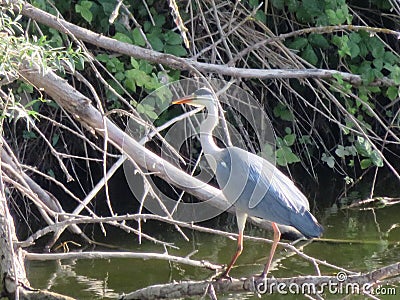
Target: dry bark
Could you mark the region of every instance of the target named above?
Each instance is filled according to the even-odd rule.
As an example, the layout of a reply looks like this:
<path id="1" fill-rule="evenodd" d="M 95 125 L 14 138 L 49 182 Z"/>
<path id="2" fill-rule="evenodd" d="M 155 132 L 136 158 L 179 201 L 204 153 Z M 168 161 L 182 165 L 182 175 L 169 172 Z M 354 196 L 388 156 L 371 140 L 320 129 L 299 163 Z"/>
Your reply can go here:
<path id="1" fill-rule="evenodd" d="M 239 279 L 211 281 L 189 281 L 155 285 L 144 288 L 122 296 L 120 299 L 127 300 L 139 299 L 143 300 L 158 299 L 173 299 L 205 295 L 211 292 L 222 293 L 238 293 L 251 292 L 261 294 L 268 294 L 283 295 L 286 293 L 305 294 L 322 294 L 337 291 L 337 294 L 363 294 L 368 296 L 372 293 L 372 289 L 384 283 L 382 281 L 388 278 L 400 275 L 400 263 L 396 263 L 364 274 L 352 275 L 346 276 L 344 281 L 336 276 L 302 276 L 290 278 L 269 278 L 265 281 L 257 277 Z M 297 287 L 301 289 L 297 292 Z"/>

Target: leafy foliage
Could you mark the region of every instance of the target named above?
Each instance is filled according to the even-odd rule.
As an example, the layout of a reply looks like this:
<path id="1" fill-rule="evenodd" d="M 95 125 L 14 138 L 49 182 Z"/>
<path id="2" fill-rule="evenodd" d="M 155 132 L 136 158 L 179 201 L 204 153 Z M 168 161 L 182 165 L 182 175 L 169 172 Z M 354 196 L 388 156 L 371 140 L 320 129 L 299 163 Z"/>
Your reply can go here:
<path id="1" fill-rule="evenodd" d="M 312 167 L 321 163 L 341 172 L 349 183 L 359 170 L 384 166 L 386 150 L 384 141 L 395 143 L 399 121 L 397 101 L 400 95 L 400 59 L 395 50 L 398 41 L 388 34 L 368 29 L 355 29 L 354 25 L 363 25 L 372 20 L 370 26 L 397 28 L 390 17 L 391 4 L 386 0 L 359 1 L 352 8 L 355 14 L 349 8 L 350 2 L 343 0 L 274 0 L 267 2 L 267 8 L 261 0 L 249 0 L 237 2 L 237 6 L 229 5 L 218 7 L 216 18 L 212 6 L 208 1 L 190 2 L 190 13 L 182 11 L 184 21 L 191 21 L 192 48 L 186 49 L 169 13 L 169 9 L 165 1 L 147 0 L 145 5 L 139 1 L 134 1 L 120 10 L 114 23 L 110 24 L 109 19 L 115 7 L 116 1 L 102 0 L 76 0 L 56 1 L 53 7 L 47 0 L 33 0 L 32 4 L 55 15 L 60 14 L 69 21 L 125 43 L 181 57 L 192 55 L 199 61 L 221 64 L 233 63 L 237 66 L 253 68 L 302 69 L 322 68 L 360 75 L 362 84 L 351 82 L 338 73 L 333 80 L 295 80 L 279 79 L 273 82 L 259 81 L 245 82 L 261 101 L 268 100 L 267 110 L 273 120 L 278 136 L 275 156 L 278 164 L 284 166 L 305 161 Z M 89 68 L 84 68 L 84 57 L 74 42 L 64 34 L 53 29 L 31 26 L 26 34 L 30 40 L 22 36 L 22 25 L 27 20 L 12 18 L 8 12 L 2 22 L 11 25 L 1 28 L 0 32 L 12 30 L 1 42 L 0 66 L 2 73 L 11 74 L 17 67 L 23 57 L 43 62 L 43 67 L 50 67 L 62 71 L 66 68 L 80 70 L 91 83 L 98 88 L 107 109 L 124 108 L 130 104 L 136 111 L 154 121 L 160 104 L 156 101 L 145 103 L 136 100 L 144 97 L 164 84 L 180 78 L 182 72 L 149 63 L 143 60 L 130 58 L 88 45 L 90 52 L 94 54 L 94 65 L 102 65 L 101 74 L 105 80 L 99 86 L 96 72 Z M 26 115 L 33 117 L 40 108 L 55 104 L 50 102 L 42 102 L 31 88 L 19 84 L 19 93 L 34 94 L 33 102 L 26 110 L 34 112 Z M 271 37 L 275 39 L 273 43 L 266 43 L 256 49 L 251 45 Z M 249 50 L 243 58 L 235 61 L 238 52 Z M 165 122 L 171 116 L 168 111 L 159 119 Z M 53 144 L 59 143 L 60 137 L 51 135 Z M 361 18 L 378 12 L 379 18 Z M 5 45 L 25 45 L 30 47 L 12 48 Z M 31 134 L 25 132 L 24 139 L 34 139 Z M 223 35 L 218 37 L 221 33 L 218 22 L 222 25 Z"/>
<path id="2" fill-rule="evenodd" d="M 382 36 L 364 30 L 334 31 L 329 29 L 333 26 L 348 25 L 354 24 L 355 20 L 349 9 L 348 2 L 341 0 L 328 1 L 308 0 L 272 0 L 271 6 L 277 14 L 284 13 L 293 18 L 274 26 L 281 29 L 292 28 L 299 30 L 299 34 L 284 41 L 286 46 L 310 64 L 318 67 L 348 71 L 354 74 L 359 74 L 363 81 L 362 85 L 355 86 L 345 80 L 338 74 L 334 76 L 336 80 L 332 85 L 331 89 L 339 103 L 343 108 L 340 112 L 346 115 L 339 123 L 343 122 L 336 134 L 342 135 L 343 143 L 324 145 L 326 149 L 333 149 L 322 152 L 321 161 L 331 168 L 353 168 L 358 165 L 360 169 L 366 169 L 373 166 L 381 168 L 384 164 L 382 155 L 372 143 L 367 134 L 376 128 L 376 118 L 382 118 L 382 114 L 376 111 L 382 103 L 389 103 L 399 98 L 400 94 L 400 59 Z M 291 112 L 299 112 L 289 104 L 278 102 L 273 109 L 273 116 L 283 122 L 281 128 L 286 130 L 289 123 L 295 124 L 297 119 Z M 296 156 L 285 161 L 281 157 L 292 157 L 284 140 L 278 139 L 278 163 L 283 165 L 299 161 Z M 369 6 L 384 10 L 392 8 L 387 1 L 371 1 Z M 391 111 L 384 111 L 385 124 L 396 122 L 393 118 L 396 114 Z M 392 80 L 393 84 L 386 87 L 370 84 L 384 78 Z M 313 26 L 319 29 L 303 35 L 301 30 L 309 28 Z M 296 85 L 292 85 L 300 95 L 305 93 L 304 89 Z M 314 152 L 316 144 L 312 143 L 307 145 L 308 152 Z M 259 1 L 249 1 L 249 6 L 255 8 Z M 300 142 L 301 138 L 296 138 L 295 144 Z M 327 100 L 324 105 L 331 107 Z M 324 133 L 320 132 L 323 139 Z"/>

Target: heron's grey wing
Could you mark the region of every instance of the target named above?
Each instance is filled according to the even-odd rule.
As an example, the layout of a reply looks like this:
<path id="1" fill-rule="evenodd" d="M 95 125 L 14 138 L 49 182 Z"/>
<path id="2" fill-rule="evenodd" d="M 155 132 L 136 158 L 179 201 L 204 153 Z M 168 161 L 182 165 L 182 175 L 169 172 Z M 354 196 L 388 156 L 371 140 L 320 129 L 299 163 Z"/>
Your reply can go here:
<path id="1" fill-rule="evenodd" d="M 308 212 L 309 208 L 309 204 L 307 199 L 289 178 L 267 161 L 260 157 L 236 147 L 230 147 L 225 149 L 218 158 L 217 170 L 216 171 L 217 180 L 226 198 L 238 209 L 251 215 L 272 221 L 280 224 L 293 226 L 300 230 L 303 234 L 310 236 L 316 236 L 319 231 L 318 224 L 313 216 Z"/>
<path id="2" fill-rule="evenodd" d="M 272 177 L 268 174 L 263 174 L 269 171 L 264 168 L 260 170 L 257 164 L 250 166 L 256 168 L 249 173 L 258 175 L 248 177 L 250 181 L 256 182 L 257 190 L 259 185 L 269 187 L 263 198 L 254 208 L 249 208 L 248 214 L 263 218 L 280 224 L 293 226 L 307 237 L 317 237 L 321 235 L 323 231 L 322 227 L 315 218 L 309 211 L 309 203 L 307 199 L 304 195 L 294 184 L 289 178 L 276 168 L 275 169 Z"/>
<path id="3" fill-rule="evenodd" d="M 263 164 L 259 162 L 250 164 L 250 170 L 248 180 L 249 186 L 253 187 L 253 205 L 249 205 L 249 209 L 255 212 L 261 211 L 264 215 L 263 217 L 279 223 L 278 219 L 284 218 L 286 222 L 288 218 L 285 216 L 293 212 L 296 213 L 305 210 L 309 210 L 309 204 L 307 199 L 300 190 L 296 187 L 292 181 L 279 170 L 263 160 Z"/>
<path id="4" fill-rule="evenodd" d="M 271 201 L 276 198 L 282 199 L 284 206 L 293 209 L 297 209 L 304 206 L 309 210 L 309 204 L 307 199 L 288 177 L 286 176 L 268 161 L 256 155 L 236 147 L 228 147 L 223 150 L 217 159 L 216 177 L 220 187 L 229 201 L 233 202 L 240 206 L 245 205 L 247 209 L 251 209 L 257 206 L 261 201 L 265 201 L 265 196 L 272 193 Z M 237 203 L 238 201 L 244 203 Z"/>

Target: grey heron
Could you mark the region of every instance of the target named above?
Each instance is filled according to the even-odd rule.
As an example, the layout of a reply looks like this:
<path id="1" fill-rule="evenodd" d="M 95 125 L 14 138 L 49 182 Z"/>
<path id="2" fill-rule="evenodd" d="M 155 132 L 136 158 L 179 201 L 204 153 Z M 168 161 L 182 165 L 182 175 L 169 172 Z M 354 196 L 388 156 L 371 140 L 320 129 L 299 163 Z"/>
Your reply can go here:
<path id="1" fill-rule="evenodd" d="M 206 108 L 207 116 L 200 126 L 200 141 L 204 154 L 214 173 L 224 196 L 235 208 L 238 228 L 237 249 L 225 271 L 221 277 L 229 277 L 229 273 L 243 249 L 243 233 L 247 217 L 252 216 L 271 221 L 274 234 L 269 258 L 260 277 L 267 277 L 274 254 L 281 235 L 277 224 L 292 226 L 302 233 L 307 238 L 320 237 L 324 229 L 310 212 L 309 203 L 305 196 L 286 175 L 269 162 L 261 157 L 237 147 L 230 146 L 222 149 L 214 142 L 213 132 L 219 121 L 217 99 L 208 88 L 200 88 L 192 94 L 171 102 L 175 104 L 186 104 Z"/>

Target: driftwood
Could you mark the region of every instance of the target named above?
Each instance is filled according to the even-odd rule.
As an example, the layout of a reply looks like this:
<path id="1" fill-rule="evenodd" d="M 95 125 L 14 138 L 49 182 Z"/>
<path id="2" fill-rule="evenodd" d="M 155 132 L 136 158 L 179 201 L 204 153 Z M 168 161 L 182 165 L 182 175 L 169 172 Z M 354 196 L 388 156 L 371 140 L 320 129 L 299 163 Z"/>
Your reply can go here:
<path id="1" fill-rule="evenodd" d="M 125 295 L 122 295 L 120 299 L 127 300 L 140 299 L 144 300 L 157 299 L 173 299 L 194 296 L 202 296 L 208 294 L 212 291 L 219 293 L 238 293 L 251 292 L 259 294 L 273 294 L 277 295 L 292 294 L 310 294 L 310 295 L 336 292 L 337 295 L 356 294 L 373 295 L 373 289 L 380 288 L 387 282 L 381 282 L 388 278 L 400 275 L 400 262 L 364 274 L 350 275 L 340 272 L 335 276 L 302 276 L 290 278 L 275 278 L 261 279 L 257 277 L 238 279 L 231 279 L 204 281 L 189 281 L 157 285 L 150 286 Z"/>

